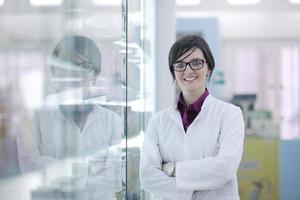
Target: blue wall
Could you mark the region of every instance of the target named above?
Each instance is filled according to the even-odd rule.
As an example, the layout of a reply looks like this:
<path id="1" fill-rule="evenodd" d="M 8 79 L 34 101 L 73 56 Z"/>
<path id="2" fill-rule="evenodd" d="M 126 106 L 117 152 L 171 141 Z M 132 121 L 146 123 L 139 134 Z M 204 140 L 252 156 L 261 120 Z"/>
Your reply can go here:
<path id="1" fill-rule="evenodd" d="M 300 140 L 286 140 L 280 142 L 280 199 L 283 200 L 299 200 L 300 198 Z"/>

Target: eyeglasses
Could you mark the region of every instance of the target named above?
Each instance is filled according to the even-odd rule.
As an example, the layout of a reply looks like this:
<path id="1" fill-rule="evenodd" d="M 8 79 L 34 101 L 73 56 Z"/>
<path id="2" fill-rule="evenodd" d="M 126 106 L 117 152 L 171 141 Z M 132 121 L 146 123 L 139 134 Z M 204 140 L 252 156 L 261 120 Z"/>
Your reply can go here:
<path id="1" fill-rule="evenodd" d="M 85 56 L 78 52 L 77 52 L 72 56 L 74 57 L 74 61 L 80 68 L 85 70 L 88 71 L 94 71 L 95 67 L 90 63 L 89 64 L 89 59 L 85 57 Z"/>
<path id="2" fill-rule="evenodd" d="M 74 63 L 62 62 L 58 64 L 55 63 L 50 66 L 53 67 L 54 70 L 59 71 L 64 71 L 68 72 L 69 70 L 70 74 L 72 72 L 94 72 L 95 70 L 95 66 L 93 64 L 89 63 Z"/>
<path id="3" fill-rule="evenodd" d="M 77 64 L 80 68 L 90 72 L 94 71 L 95 69 L 94 65 L 93 65 L 89 63 L 79 63 L 81 64 Z"/>
<path id="4" fill-rule="evenodd" d="M 182 72 L 186 70 L 187 65 L 189 65 L 190 66 L 192 70 L 198 70 L 202 68 L 203 68 L 204 64 L 205 63 L 207 62 L 203 59 L 196 59 L 194 60 L 193 60 L 189 62 L 183 62 L 183 61 L 175 63 L 171 66 L 173 66 L 173 70 L 175 71 Z"/>
<path id="5" fill-rule="evenodd" d="M 87 59 L 80 59 L 76 54 L 73 59 L 67 58 L 68 59 L 54 57 L 50 59 L 49 65 L 55 69 L 60 70 L 78 71 L 87 72 L 91 72 L 95 71 L 96 67 Z"/>

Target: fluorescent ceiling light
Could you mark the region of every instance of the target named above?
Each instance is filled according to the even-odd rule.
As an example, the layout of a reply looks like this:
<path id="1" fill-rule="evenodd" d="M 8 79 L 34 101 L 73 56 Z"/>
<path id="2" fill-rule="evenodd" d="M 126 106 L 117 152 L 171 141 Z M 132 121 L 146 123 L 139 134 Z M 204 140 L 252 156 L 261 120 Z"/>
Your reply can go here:
<path id="1" fill-rule="evenodd" d="M 289 0 L 290 3 L 295 4 L 300 4 L 300 0 Z"/>
<path id="2" fill-rule="evenodd" d="M 94 3 L 101 6 L 121 6 L 121 0 L 94 0 Z"/>
<path id="3" fill-rule="evenodd" d="M 63 0 L 30 0 L 30 3 L 35 6 L 56 6 L 61 5 Z"/>
<path id="4" fill-rule="evenodd" d="M 227 0 L 228 3 L 234 5 L 245 5 L 256 4 L 260 3 L 260 0 Z"/>
<path id="5" fill-rule="evenodd" d="M 0 5 L 1 7 L 4 3 L 4 0 L 0 0 Z"/>
<path id="6" fill-rule="evenodd" d="M 201 0 L 176 0 L 176 4 L 179 5 L 186 6 L 191 5 L 195 5 L 200 4 Z"/>

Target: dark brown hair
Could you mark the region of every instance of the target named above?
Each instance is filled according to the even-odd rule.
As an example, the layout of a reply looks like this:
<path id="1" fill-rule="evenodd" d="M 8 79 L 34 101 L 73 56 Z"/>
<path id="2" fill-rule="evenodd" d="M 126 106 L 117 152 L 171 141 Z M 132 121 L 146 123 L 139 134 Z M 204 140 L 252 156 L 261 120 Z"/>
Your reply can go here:
<path id="1" fill-rule="evenodd" d="M 201 36 L 195 35 L 187 35 L 183 37 L 182 37 L 175 42 L 172 46 L 169 52 L 169 59 L 168 57 L 169 63 L 169 69 L 173 78 L 174 81 L 175 79 L 175 74 L 173 68 L 173 64 L 178 61 L 178 57 L 179 58 L 187 52 L 194 49 L 199 49 L 203 52 L 204 56 L 205 59 L 208 65 L 208 67 L 211 72 L 209 76 L 209 78 L 210 78 L 214 69 L 215 65 L 214 59 L 211 51 L 207 43 Z"/>
<path id="2" fill-rule="evenodd" d="M 51 59 L 55 60 L 58 56 L 59 56 L 60 52 L 65 52 L 67 51 L 70 55 L 74 55 L 77 53 L 79 53 L 87 59 L 89 63 L 93 65 L 95 67 L 93 72 L 95 77 L 96 76 L 101 72 L 101 55 L 100 51 L 95 43 L 90 39 L 84 36 L 72 35 L 67 35 L 60 40 L 56 46 L 52 54 Z M 70 58 L 65 58 L 67 63 L 68 62 L 73 62 L 73 60 L 70 56 Z"/>

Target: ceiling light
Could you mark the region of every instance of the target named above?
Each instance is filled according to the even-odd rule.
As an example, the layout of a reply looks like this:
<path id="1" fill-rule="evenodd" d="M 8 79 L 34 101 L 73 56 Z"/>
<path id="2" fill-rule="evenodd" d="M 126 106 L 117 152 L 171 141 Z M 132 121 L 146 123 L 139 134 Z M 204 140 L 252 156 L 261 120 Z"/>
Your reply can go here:
<path id="1" fill-rule="evenodd" d="M 290 3 L 295 4 L 300 4 L 300 0 L 289 0 Z"/>
<path id="2" fill-rule="evenodd" d="M 30 3 L 35 6 L 56 6 L 61 5 L 63 0 L 30 0 Z"/>
<path id="3" fill-rule="evenodd" d="M 179 5 L 184 6 L 195 5 L 200 4 L 201 0 L 176 0 L 176 4 Z"/>
<path id="4" fill-rule="evenodd" d="M 4 3 L 4 0 L 0 0 L 0 5 L 1 7 Z"/>
<path id="5" fill-rule="evenodd" d="M 228 3 L 234 5 L 245 5 L 256 4 L 260 3 L 260 0 L 227 0 Z"/>
<path id="6" fill-rule="evenodd" d="M 121 0 L 94 0 L 94 3 L 101 6 L 121 6 Z"/>

